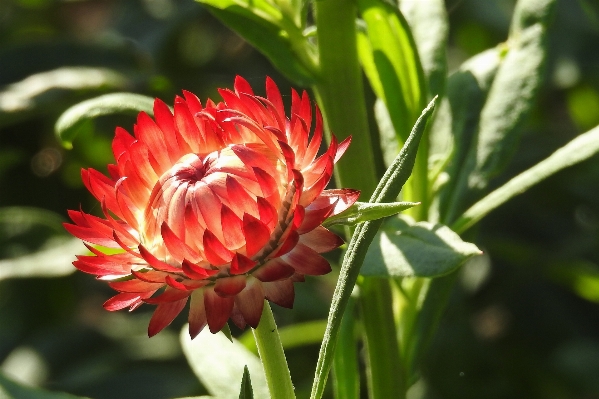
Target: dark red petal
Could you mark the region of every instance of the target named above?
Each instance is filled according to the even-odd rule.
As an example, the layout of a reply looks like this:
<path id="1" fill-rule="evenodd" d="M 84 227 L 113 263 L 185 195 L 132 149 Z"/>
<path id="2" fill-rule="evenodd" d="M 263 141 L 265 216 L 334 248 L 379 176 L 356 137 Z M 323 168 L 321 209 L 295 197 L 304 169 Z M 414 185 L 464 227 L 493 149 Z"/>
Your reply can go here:
<path id="1" fill-rule="evenodd" d="M 141 302 L 141 293 L 119 293 L 105 302 L 103 305 L 104 308 L 109 311 L 117 311 L 136 304 L 136 303 Z"/>
<path id="2" fill-rule="evenodd" d="M 234 303 L 234 297 L 223 297 L 215 293 L 213 289 L 208 288 L 204 292 L 204 302 L 209 329 L 213 334 L 221 330 L 230 316 Z"/>
<path id="3" fill-rule="evenodd" d="M 299 238 L 299 242 L 309 247 L 318 253 L 322 253 L 330 251 L 342 245 L 344 241 L 338 236 L 322 226 L 318 226 L 313 230 L 305 234 L 302 234 Z"/>
<path id="4" fill-rule="evenodd" d="M 263 310 L 264 302 L 264 293 L 261 282 L 252 278 L 248 278 L 247 284 L 245 289 L 235 296 L 235 303 L 246 322 L 253 328 L 257 328 Z"/>
<path id="5" fill-rule="evenodd" d="M 226 277 L 217 279 L 214 286 L 214 290 L 217 294 L 221 296 L 226 297 L 234 296 L 244 289 L 246 285 L 246 276 L 234 276 L 232 277 Z"/>
<path id="6" fill-rule="evenodd" d="M 216 266 L 225 264 L 230 262 L 233 257 L 234 253 L 228 250 L 217 238 L 210 230 L 205 230 L 203 237 L 204 254 L 207 261 Z"/>
<path id="7" fill-rule="evenodd" d="M 299 234 L 304 234 L 312 230 L 323 223 L 326 218 L 330 216 L 336 204 L 332 204 L 324 208 L 318 209 L 312 209 L 306 208 L 305 216 L 297 230 Z"/>
<path id="8" fill-rule="evenodd" d="M 207 323 L 206 313 L 204 303 L 204 290 L 200 289 L 193 292 L 190 298 L 190 308 L 188 317 L 189 325 L 189 332 L 192 339 L 196 337 L 203 329 Z"/>
<path id="9" fill-rule="evenodd" d="M 263 282 L 270 282 L 285 279 L 291 276 L 295 273 L 295 269 L 285 262 L 279 258 L 274 258 L 265 263 L 265 264 L 256 270 L 252 275 L 258 279 Z"/>
<path id="10" fill-rule="evenodd" d="M 175 302 L 165 303 L 158 305 L 150 321 L 148 329 L 148 336 L 151 337 L 155 335 L 171 323 L 175 318 L 182 310 L 185 306 L 187 301 L 187 296 L 186 298 L 179 300 Z"/>
<path id="11" fill-rule="evenodd" d="M 326 274 L 331 271 L 330 265 L 326 259 L 321 256 L 315 251 L 299 242 L 291 252 L 281 257 L 284 261 L 294 268 L 298 272 L 302 274 L 313 275 L 321 275 Z"/>
<path id="12" fill-rule="evenodd" d="M 257 262 L 239 253 L 236 253 L 231 262 L 230 273 L 234 275 L 242 274 L 247 272 L 257 265 Z"/>
<path id="13" fill-rule="evenodd" d="M 230 316 L 230 319 L 239 329 L 244 330 L 247 324 L 242 314 L 236 304 L 235 302 Z"/>
<path id="14" fill-rule="evenodd" d="M 140 244 L 138 248 L 141 255 L 146 262 L 155 269 L 160 271 L 176 273 L 180 273 L 181 269 L 173 266 L 160 260 L 148 251 L 144 246 Z"/>
<path id="15" fill-rule="evenodd" d="M 248 214 L 245 214 L 243 220 L 243 232 L 245 236 L 246 244 L 246 256 L 251 257 L 260 251 L 270 239 L 270 232 L 267 226 L 259 220 Z"/>
<path id="16" fill-rule="evenodd" d="M 283 243 L 276 252 L 273 257 L 278 257 L 283 255 L 289 252 L 295 247 L 298 242 L 300 238 L 299 234 L 295 231 L 291 231 Z"/>
<path id="17" fill-rule="evenodd" d="M 280 306 L 287 308 L 292 308 L 294 300 L 294 289 L 293 282 L 288 279 L 272 282 L 266 282 L 262 283 L 266 299 Z"/>
<path id="18" fill-rule="evenodd" d="M 139 293 L 153 291 L 155 291 L 165 285 L 162 283 L 151 283 L 135 279 L 130 280 L 122 281 L 109 282 L 108 285 L 115 290 L 120 292 Z"/>
<path id="19" fill-rule="evenodd" d="M 166 290 L 161 294 L 159 296 L 145 299 L 144 302 L 151 304 L 159 304 L 178 301 L 189 296 L 193 291 L 184 291 L 167 286 Z"/>

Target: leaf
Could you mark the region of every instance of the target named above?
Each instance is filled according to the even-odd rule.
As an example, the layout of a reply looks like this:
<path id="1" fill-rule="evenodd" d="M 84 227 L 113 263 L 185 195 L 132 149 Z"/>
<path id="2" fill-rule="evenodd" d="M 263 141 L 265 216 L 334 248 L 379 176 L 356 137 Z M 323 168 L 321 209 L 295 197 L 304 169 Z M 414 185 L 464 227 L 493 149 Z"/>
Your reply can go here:
<path id="1" fill-rule="evenodd" d="M 204 5 L 219 19 L 226 25 L 236 32 L 266 56 L 273 64 L 277 68 L 291 80 L 300 85 L 307 86 L 315 81 L 314 63 L 307 49 L 309 44 L 298 27 L 269 2 L 262 0 L 253 1 L 217 0 L 197 0 Z"/>
<path id="2" fill-rule="evenodd" d="M 448 16 L 445 8 L 445 4 L 443 0 L 416 1 L 411 0 L 399 0 L 399 6 L 402 13 L 405 17 L 411 28 L 428 85 L 429 96 L 440 95 L 444 90 L 447 71 L 446 49 L 447 37 L 449 30 Z"/>
<path id="3" fill-rule="evenodd" d="M 319 354 L 311 395 L 311 399 L 321 399 L 330 368 L 332 364 L 338 332 L 341 324 L 342 317 L 359 274 L 360 268 L 364 260 L 367 249 L 383 221 L 379 219 L 359 224 L 353 234 L 343 261 L 337 284 L 334 292 L 327 322 L 327 326 Z M 370 201 L 376 203 L 393 201 L 397 196 L 410 175 L 415 162 L 418 145 L 436 105 L 437 97 L 423 110 L 421 117 L 417 120 L 411 133 L 395 161 L 386 172 L 375 190 Z"/>
<path id="4" fill-rule="evenodd" d="M 348 304 L 343 316 L 338 336 L 338 345 L 334 353 L 333 368 L 333 386 L 335 398 L 352 399 L 356 399 L 360 398 L 360 378 L 358 348 L 359 339 L 355 329 L 357 322 L 354 310 L 356 303 L 355 299 L 350 297 Z"/>
<path id="5" fill-rule="evenodd" d="M 244 366 L 243 376 L 242 378 L 240 391 L 239 395 L 239 399 L 252 399 L 254 398 L 250 375 L 247 366 Z"/>
<path id="6" fill-rule="evenodd" d="M 2 207 L 0 211 L 0 243 L 7 258 L 0 260 L 0 280 L 11 278 L 38 277 L 51 277 L 68 275 L 75 270 L 71 263 L 75 259 L 75 255 L 87 251 L 81 241 L 66 235 L 62 224 L 64 220 L 61 216 L 51 211 L 40 208 L 28 207 Z"/>
<path id="7" fill-rule="evenodd" d="M 403 143 L 407 138 L 411 128 L 426 103 L 426 98 L 424 77 L 417 49 L 408 24 L 397 7 L 382 0 L 358 0 L 358 6 L 362 17 L 366 24 L 366 33 L 360 30 L 357 37 L 359 57 L 367 77 L 375 93 L 386 105 L 399 142 Z"/>
<path id="8" fill-rule="evenodd" d="M 206 328 L 193 340 L 189 337 L 188 326 L 184 326 L 180 335 L 183 351 L 193 371 L 210 394 L 221 399 L 239 399 L 239 383 L 242 379 L 244 367 L 248 367 L 253 379 L 253 390 L 256 398 L 270 398 L 263 367 L 259 359 L 236 340 L 231 341 L 223 334 L 212 334 Z"/>
<path id="9" fill-rule="evenodd" d="M 87 251 L 80 239 L 61 237 L 55 237 L 48 240 L 40 250 L 30 254 L 10 259 L 6 259 L 0 260 L 0 281 L 4 279 L 13 278 L 46 277 L 58 277 L 68 275 L 72 273 L 76 270 L 72 265 L 75 255 Z"/>
<path id="10" fill-rule="evenodd" d="M 515 29 L 507 42 L 508 50 L 490 89 L 487 100 L 481 112 L 477 136 L 472 142 L 465 162 L 459 176 L 452 201 L 455 214 L 478 197 L 487 186 L 491 178 L 503 170 L 511 155 L 519 138 L 519 129 L 531 110 L 542 80 L 547 50 L 547 20 L 553 13 L 547 13 L 542 15 L 546 19 L 533 24 L 522 30 Z M 529 4 L 529 0 L 521 1 L 518 7 L 525 7 L 521 4 Z M 551 11 L 556 0 L 551 0 Z M 542 4 L 550 0 L 540 0 Z"/>
<path id="11" fill-rule="evenodd" d="M 397 202 L 376 204 L 372 203 L 356 202 L 349 208 L 340 214 L 327 218 L 323 224 L 323 226 L 328 227 L 337 224 L 354 225 L 358 223 L 389 217 L 419 204 L 420 203 L 406 202 Z"/>
<path id="12" fill-rule="evenodd" d="M 577 137 L 545 159 L 536 165 L 515 177 L 470 207 L 452 226 L 455 231 L 462 233 L 472 226 L 494 209 L 500 206 L 512 198 L 523 193 L 531 187 L 557 172 L 568 167 L 588 159 L 599 152 L 599 125 L 591 130 Z"/>
<path id="13" fill-rule="evenodd" d="M 63 392 L 52 392 L 30 387 L 23 386 L 7 378 L 0 373 L 0 398 L 5 399 L 84 399 L 83 397 L 71 395 Z"/>
<path id="14" fill-rule="evenodd" d="M 55 125 L 55 134 L 64 147 L 69 149 L 72 148 L 72 142 L 85 124 L 99 116 L 114 114 L 120 114 L 137 115 L 140 111 L 144 111 L 150 115 L 153 115 L 153 109 L 154 99 L 146 96 L 130 93 L 111 93 L 87 100 L 73 106 L 68 109 L 60 116 Z"/>
<path id="15" fill-rule="evenodd" d="M 128 79 L 123 75 L 107 68 L 79 67 L 63 67 L 56 69 L 34 74 L 18 82 L 8 85 L 0 93 L 0 126 L 7 124 L 18 114 L 26 113 L 43 106 L 51 105 L 56 99 L 57 91 L 73 90 L 108 89 L 125 88 Z"/>
<path id="16" fill-rule="evenodd" d="M 487 97 L 488 92 L 502 60 L 503 47 L 499 46 L 485 51 L 464 62 L 460 68 L 450 76 L 447 82 L 447 95 L 436 114 L 430 133 L 430 151 L 431 157 L 437 156 L 437 161 L 442 165 L 446 164 L 442 178 L 448 180 L 447 182 L 434 182 L 438 185 L 446 184 L 439 193 L 439 211 L 443 221 L 449 212 L 451 194 L 464 163 L 473 139 L 477 132 L 480 114 Z"/>
<path id="17" fill-rule="evenodd" d="M 403 215 L 395 218 L 388 219 L 376 236 L 369 248 L 360 273 L 365 276 L 392 277 L 437 277 L 447 274 L 461 266 L 467 259 L 482 253 L 475 245 L 464 241 L 447 226 L 425 222 L 416 222 L 408 216 Z"/>

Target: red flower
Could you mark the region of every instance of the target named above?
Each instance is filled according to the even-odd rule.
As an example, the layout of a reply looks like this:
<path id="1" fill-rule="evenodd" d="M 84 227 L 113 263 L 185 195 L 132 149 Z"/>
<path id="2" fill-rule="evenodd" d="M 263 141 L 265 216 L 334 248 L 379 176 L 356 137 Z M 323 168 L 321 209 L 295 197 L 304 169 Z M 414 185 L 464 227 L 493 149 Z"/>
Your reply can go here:
<path id="1" fill-rule="evenodd" d="M 237 76 L 234 91 L 219 90 L 224 101 L 216 104 L 209 99 L 204 107 L 191 92 L 183 92 L 184 98 L 176 97 L 173 114 L 161 100 L 154 102 L 155 121 L 143 112 L 139 113 L 133 136 L 118 127 L 112 145 L 116 163 L 108 165 L 110 178 L 93 169 L 82 170 L 82 178 L 87 188 L 101 203 L 105 219 L 79 211 L 68 211 L 74 224 L 64 224 L 71 234 L 91 244 L 124 250 L 118 254 L 107 254 L 89 245 L 92 256 L 78 256 L 74 264 L 79 270 L 96 275 L 119 293 L 103 304 L 107 310 L 134 309 L 144 303 L 158 305 L 149 324 L 149 335 L 153 336 L 171 323 L 189 301 L 190 336 L 195 337 L 207 324 L 212 333 L 219 331 L 229 318 L 241 328 L 258 325 L 265 298 L 281 306 L 293 307 L 295 281 L 303 281 L 305 275 L 321 275 L 330 272 L 330 264 L 319 254 L 337 248 L 343 241 L 321 225 L 325 219 L 346 209 L 357 200 L 359 192 L 351 189 L 324 190 L 332 175 L 334 164 L 349 146 L 349 139 L 339 144 L 334 138 L 325 154 L 316 157 L 322 138 L 322 116 L 316 107 L 314 135 L 308 140 L 312 120 L 312 106 L 306 92 L 301 97 L 292 90 L 291 118 L 286 118 L 280 91 L 269 77 L 266 82 L 267 99 L 254 95 L 247 81 Z"/>

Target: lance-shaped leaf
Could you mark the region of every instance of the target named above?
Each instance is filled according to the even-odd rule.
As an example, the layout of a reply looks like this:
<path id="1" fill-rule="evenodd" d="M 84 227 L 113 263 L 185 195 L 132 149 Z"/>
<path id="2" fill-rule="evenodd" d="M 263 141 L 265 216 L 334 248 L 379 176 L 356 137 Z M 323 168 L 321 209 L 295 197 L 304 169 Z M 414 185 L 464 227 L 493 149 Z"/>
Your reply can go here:
<path id="1" fill-rule="evenodd" d="M 444 89 L 447 71 L 446 48 L 447 37 L 449 29 L 448 18 L 444 0 L 438 0 L 418 1 L 408 0 L 399 0 L 399 6 L 402 13 L 405 17 L 411 28 L 428 85 L 429 94 L 431 97 L 442 93 Z"/>
<path id="2" fill-rule="evenodd" d="M 263 0 L 196 0 L 204 5 L 219 19 L 230 28 L 235 31 L 269 59 L 276 68 L 297 84 L 308 86 L 315 80 L 314 65 L 311 52 L 313 48 L 304 36 L 296 21 L 290 19 L 289 14 L 294 14 L 295 10 L 284 13 L 270 2 Z"/>
<path id="3" fill-rule="evenodd" d="M 249 370 L 248 370 L 247 366 L 244 366 L 244 370 L 241 385 L 239 396 L 239 399 L 253 399 L 254 397 Z"/>
<path id="4" fill-rule="evenodd" d="M 184 326 L 180 335 L 183 351 L 193 371 L 210 394 L 221 399 L 239 399 L 239 384 L 242 379 L 245 366 L 250 371 L 253 380 L 252 384 L 255 397 L 266 398 L 270 397 L 263 368 L 259 358 L 250 352 L 236 340 L 231 341 L 223 334 L 212 334 L 205 328 L 193 341 L 188 334 L 188 326 Z"/>
<path id="5" fill-rule="evenodd" d="M 153 115 L 153 109 L 154 99 L 146 96 L 130 93 L 111 93 L 87 100 L 73 106 L 68 109 L 60 116 L 55 125 L 55 133 L 58 139 L 65 148 L 72 148 L 72 142 L 84 126 L 97 117 L 105 115 L 116 114 L 137 115 L 140 111 L 144 111 L 150 115 Z"/>
<path id="6" fill-rule="evenodd" d="M 322 340 L 326 326 L 326 320 L 317 320 L 300 323 L 296 323 L 278 329 L 280 339 L 282 345 L 285 350 L 303 346 L 312 345 L 322 342 Z M 252 331 L 247 331 L 239 337 L 238 341 L 255 354 L 258 355 L 258 351 Z"/>
<path id="7" fill-rule="evenodd" d="M 453 194 L 451 209 L 447 221 L 452 221 L 455 215 L 467 205 L 480 196 L 480 192 L 486 188 L 491 178 L 498 174 L 507 163 L 519 138 L 519 129 L 531 110 L 539 87 L 542 82 L 544 67 L 547 51 L 547 25 L 555 6 L 555 0 L 520 0 L 517 8 L 524 10 L 516 14 L 517 21 L 526 21 L 526 23 L 514 22 L 517 26 L 527 26 L 523 29 L 514 28 L 507 43 L 508 50 L 494 80 L 486 102 L 481 112 L 477 137 L 473 140 Z M 547 7 L 545 12 L 535 12 L 527 13 L 537 3 L 544 3 Z"/>
<path id="8" fill-rule="evenodd" d="M 322 225 L 326 227 L 337 224 L 354 225 L 358 223 L 389 217 L 408 209 L 419 204 L 420 203 L 406 202 L 378 203 L 370 203 L 356 202 L 349 208 L 343 212 L 334 216 L 328 218 Z"/>
<path id="9" fill-rule="evenodd" d="M 453 229 L 461 233 L 465 231 L 494 209 L 516 196 L 523 193 L 531 187 L 542 181 L 557 172 L 563 169 L 588 159 L 599 152 L 599 125 L 593 129 L 577 137 L 563 147 L 559 149 L 550 156 L 536 165 L 515 177 L 473 205 L 452 225 Z"/>
<path id="10" fill-rule="evenodd" d="M 458 235 L 447 226 L 425 222 L 416 222 L 408 216 L 403 216 L 388 219 L 377 234 L 368 250 L 361 272 L 363 276 L 396 277 L 436 277 L 447 274 L 461 266 L 470 257 L 481 254 L 480 250 L 474 244 L 463 241 Z"/>
<path id="11" fill-rule="evenodd" d="M 366 24 L 366 32 L 358 30 L 358 49 L 361 62 L 367 77 L 375 93 L 386 105 L 399 142 L 403 143 L 407 138 L 411 128 L 426 103 L 426 97 L 424 76 L 417 49 L 408 24 L 398 8 L 382 0 L 358 0 L 358 6 L 362 17 Z"/>
<path id="12" fill-rule="evenodd" d="M 321 346 L 311 393 L 311 399 L 321 399 L 330 368 L 332 364 L 337 337 L 343 314 L 350 298 L 351 292 L 356 282 L 368 248 L 383 220 L 380 219 L 359 224 L 354 232 L 343 261 L 340 273 L 333 297 L 324 338 Z M 434 110 L 437 98 L 435 97 L 423 111 L 421 116 L 417 121 L 411 133 L 395 161 L 386 172 L 372 195 L 370 202 L 376 203 L 393 201 L 397 196 L 410 175 L 415 161 L 419 143 L 428 121 Z"/>

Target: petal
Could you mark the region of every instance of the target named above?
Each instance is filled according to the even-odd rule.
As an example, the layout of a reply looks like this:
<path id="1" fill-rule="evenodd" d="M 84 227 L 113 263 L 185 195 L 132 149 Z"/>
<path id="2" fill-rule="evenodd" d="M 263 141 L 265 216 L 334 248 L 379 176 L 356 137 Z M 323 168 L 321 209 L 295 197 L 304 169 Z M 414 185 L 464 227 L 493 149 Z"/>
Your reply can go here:
<path id="1" fill-rule="evenodd" d="M 257 265 L 257 262 L 239 253 L 236 253 L 231 262 L 230 273 L 234 275 L 243 274 L 247 272 Z"/>
<path id="2" fill-rule="evenodd" d="M 207 324 L 207 320 L 205 308 L 204 303 L 204 290 L 198 289 L 192 293 L 190 301 L 190 308 L 188 317 L 189 327 L 189 332 L 192 339 L 196 337 L 203 329 Z"/>
<path id="3" fill-rule="evenodd" d="M 321 256 L 315 251 L 303 244 L 298 243 L 291 252 L 280 258 L 291 266 L 298 272 L 302 274 L 313 275 L 321 275 L 326 274 L 331 271 L 330 265 L 326 259 Z"/>
<path id="4" fill-rule="evenodd" d="M 295 269 L 281 259 L 279 258 L 274 258 L 265 263 L 265 264 L 256 270 L 252 275 L 258 279 L 263 282 L 269 282 L 286 279 L 293 275 L 295 273 Z"/>
<path id="5" fill-rule="evenodd" d="M 232 277 L 226 277 L 217 279 L 214 288 L 214 292 L 223 297 L 227 297 L 234 296 L 244 289 L 246 285 L 246 276 L 234 276 Z"/>
<path id="6" fill-rule="evenodd" d="M 148 329 L 148 336 L 151 337 L 155 335 L 171 323 L 175 318 L 182 310 L 184 308 L 187 301 L 187 296 L 186 298 L 179 300 L 175 302 L 165 303 L 158 305 L 150 321 Z"/>
<path id="7" fill-rule="evenodd" d="M 322 226 L 318 226 L 313 230 L 305 234 L 299 235 L 299 241 L 300 243 L 309 247 L 318 253 L 322 253 L 330 251 L 338 247 L 344 243 L 343 239 Z"/>
<path id="8" fill-rule="evenodd" d="M 213 334 L 221 330 L 230 316 L 234 303 L 234 297 L 223 297 L 214 292 L 214 289 L 209 288 L 204 291 L 204 304 L 206 312 L 207 322 L 210 330 Z"/>
<path id="9" fill-rule="evenodd" d="M 246 213 L 243 217 L 243 233 L 245 236 L 245 255 L 250 258 L 263 248 L 270 239 L 270 232 L 264 223 L 252 216 Z"/>
<path id="10" fill-rule="evenodd" d="M 294 289 L 293 282 L 288 279 L 272 282 L 266 282 L 262 283 L 263 289 L 265 294 L 265 298 L 274 303 L 280 306 L 287 308 L 292 308 L 294 300 Z"/>
<path id="11" fill-rule="evenodd" d="M 264 302 L 264 291 L 262 287 L 262 283 L 256 279 L 249 277 L 245 289 L 235 296 L 235 303 L 246 322 L 253 328 L 257 328 L 263 310 Z"/>
<path id="12" fill-rule="evenodd" d="M 228 263 L 233 259 L 234 253 L 227 249 L 217 238 L 210 230 L 205 230 L 203 237 L 204 254 L 207 261 L 216 266 L 223 265 Z"/>

